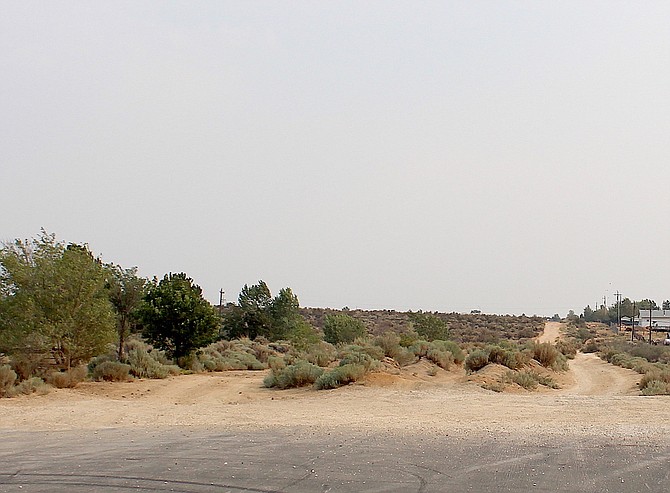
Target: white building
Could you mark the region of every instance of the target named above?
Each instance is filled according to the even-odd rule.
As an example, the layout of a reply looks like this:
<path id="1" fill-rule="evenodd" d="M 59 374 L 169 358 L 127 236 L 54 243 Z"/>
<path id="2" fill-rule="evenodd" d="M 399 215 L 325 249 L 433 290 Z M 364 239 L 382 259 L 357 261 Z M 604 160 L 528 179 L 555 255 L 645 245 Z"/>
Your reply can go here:
<path id="1" fill-rule="evenodd" d="M 648 328 L 650 325 L 650 319 L 652 328 L 662 330 L 670 330 L 670 310 L 651 310 L 651 318 L 650 315 L 650 310 L 640 310 L 639 317 L 635 321 L 635 325 L 644 328 Z"/>

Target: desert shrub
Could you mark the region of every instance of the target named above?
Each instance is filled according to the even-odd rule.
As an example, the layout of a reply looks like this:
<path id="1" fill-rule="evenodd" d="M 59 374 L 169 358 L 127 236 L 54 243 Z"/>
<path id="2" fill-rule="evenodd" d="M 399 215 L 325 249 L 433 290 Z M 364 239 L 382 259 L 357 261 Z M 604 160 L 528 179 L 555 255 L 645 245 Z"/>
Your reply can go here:
<path id="1" fill-rule="evenodd" d="M 61 372 L 51 372 L 47 377 L 46 382 L 56 388 L 74 388 L 81 382 L 85 380 L 88 372 L 86 366 L 78 366 L 67 371 Z"/>
<path id="2" fill-rule="evenodd" d="M 315 385 L 317 390 L 336 388 L 356 381 L 364 376 L 367 370 L 364 365 L 348 363 L 337 367 L 329 371 L 325 372 L 316 380 Z"/>
<path id="3" fill-rule="evenodd" d="M 211 371 L 250 370 L 261 370 L 267 368 L 267 362 L 269 358 L 277 353 L 267 345 L 252 341 L 247 338 L 230 341 L 221 340 L 202 348 L 195 353 L 195 357 L 202 366 L 204 370 Z M 258 359 L 259 357 L 266 362 L 263 362 Z"/>
<path id="4" fill-rule="evenodd" d="M 401 367 L 407 366 L 414 363 L 417 359 L 415 354 L 411 349 L 399 346 L 392 357 L 398 364 Z"/>
<path id="5" fill-rule="evenodd" d="M 567 370 L 567 364 L 566 359 L 552 344 L 546 343 L 534 343 L 530 345 L 532 357 L 544 367 L 551 368 L 558 370 Z"/>
<path id="6" fill-rule="evenodd" d="M 454 361 L 452 353 L 448 351 L 442 350 L 436 347 L 431 347 L 426 354 L 426 358 L 437 365 L 446 370 L 449 370 Z"/>
<path id="7" fill-rule="evenodd" d="M 354 350 L 345 353 L 340 361 L 340 366 L 349 365 L 356 365 L 364 367 L 365 369 L 369 369 L 375 367 L 379 360 L 374 359 L 368 354 L 361 351 Z"/>
<path id="8" fill-rule="evenodd" d="M 434 349 L 451 353 L 453 358 L 453 362 L 457 364 L 462 364 L 465 358 L 465 354 L 458 344 L 456 342 L 448 340 L 434 340 L 431 344 Z"/>
<path id="9" fill-rule="evenodd" d="M 532 390 L 536 388 L 538 384 L 538 375 L 536 372 L 528 371 L 522 371 L 518 372 L 512 371 L 507 372 L 507 377 L 512 381 L 518 385 L 528 390 Z"/>
<path id="10" fill-rule="evenodd" d="M 130 366 L 130 373 L 134 376 L 140 378 L 162 379 L 172 375 L 180 374 L 181 370 L 178 366 L 163 364 L 153 357 L 153 353 L 159 353 L 163 352 L 154 350 L 149 352 L 140 348 L 135 348 L 127 353 L 127 361 Z"/>
<path id="11" fill-rule="evenodd" d="M 400 336 L 393 332 L 387 331 L 374 339 L 374 343 L 381 348 L 384 352 L 385 356 L 393 358 L 393 354 L 400 345 Z"/>
<path id="12" fill-rule="evenodd" d="M 333 345 L 324 341 L 320 341 L 307 347 L 299 356 L 311 363 L 324 368 L 337 359 L 337 351 Z"/>
<path id="13" fill-rule="evenodd" d="M 430 376 L 436 376 L 437 374 L 437 366 L 432 366 L 428 369 L 427 374 Z"/>
<path id="14" fill-rule="evenodd" d="M 644 343 L 639 343 L 634 346 L 629 348 L 627 352 L 633 356 L 635 356 L 643 358 L 650 362 L 661 362 L 667 359 L 666 355 L 668 352 L 667 348 L 663 346 L 657 346 Z"/>
<path id="15" fill-rule="evenodd" d="M 269 388 L 272 387 L 277 387 L 281 389 L 311 385 L 321 376 L 324 370 L 320 367 L 305 361 L 299 361 L 294 364 L 282 368 L 274 369 L 264 378 L 264 385 Z"/>
<path id="16" fill-rule="evenodd" d="M 587 353 L 594 353 L 600 351 L 600 347 L 598 343 L 593 339 L 591 339 L 585 343 L 582 348 L 582 352 Z"/>
<path id="17" fill-rule="evenodd" d="M 14 386 L 17 376 L 16 372 L 8 365 L 2 365 L 0 368 L 0 397 L 9 396 Z"/>
<path id="18" fill-rule="evenodd" d="M 511 348 L 506 348 L 499 345 L 486 346 L 488 347 L 484 351 L 488 353 L 488 362 L 502 365 L 514 370 L 522 367 L 526 363 L 524 354 L 519 351 L 517 347 Z"/>
<path id="19" fill-rule="evenodd" d="M 37 393 L 39 395 L 43 395 L 49 393 L 49 386 L 41 378 L 37 377 L 32 377 L 22 381 L 17 385 L 10 391 L 10 395 L 16 395 L 20 394 L 29 395 L 33 393 Z"/>
<path id="20" fill-rule="evenodd" d="M 570 359 L 573 359 L 576 355 L 578 347 L 575 343 L 565 340 L 557 341 L 555 346 L 557 350 L 561 352 L 565 356 Z"/>
<path id="21" fill-rule="evenodd" d="M 399 334 L 400 339 L 398 344 L 403 347 L 408 348 L 414 344 L 418 340 L 420 336 L 414 330 L 408 330 L 410 331 L 403 332 Z"/>
<path id="22" fill-rule="evenodd" d="M 364 323 L 346 314 L 326 314 L 323 328 L 325 341 L 333 344 L 353 342 L 357 337 L 363 337 L 368 333 Z"/>
<path id="23" fill-rule="evenodd" d="M 45 375 L 48 365 L 43 354 L 20 354 L 22 353 L 12 355 L 10 362 L 11 368 L 15 371 L 18 380 L 26 380 L 37 375 Z"/>
<path id="24" fill-rule="evenodd" d="M 485 367 L 489 362 L 488 357 L 488 353 L 483 350 L 475 350 L 466 357 L 465 362 L 465 369 L 469 372 L 474 372 L 479 370 Z"/>
<path id="25" fill-rule="evenodd" d="M 663 383 L 670 386 L 670 369 L 660 371 L 658 370 L 653 370 L 645 374 L 641 379 L 639 385 L 641 390 L 643 390 L 654 381 Z"/>
<path id="26" fill-rule="evenodd" d="M 273 356 L 269 358 L 267 363 L 269 368 L 274 371 L 280 370 L 286 367 L 287 366 L 284 358 L 282 357 L 277 356 Z"/>
<path id="27" fill-rule="evenodd" d="M 641 389 L 641 393 L 646 396 L 661 395 L 670 395 L 670 384 L 659 380 L 651 380 L 646 383 L 645 387 Z"/>
<path id="28" fill-rule="evenodd" d="M 93 373 L 93 377 L 95 380 L 116 381 L 125 381 L 131 379 L 129 374 L 131 367 L 130 365 L 114 361 L 105 361 L 95 366 Z"/>
<path id="29" fill-rule="evenodd" d="M 547 375 L 537 374 L 536 372 L 536 377 L 539 383 L 544 386 L 554 389 L 558 389 L 560 388 L 558 384 L 553 380 L 553 378 Z"/>

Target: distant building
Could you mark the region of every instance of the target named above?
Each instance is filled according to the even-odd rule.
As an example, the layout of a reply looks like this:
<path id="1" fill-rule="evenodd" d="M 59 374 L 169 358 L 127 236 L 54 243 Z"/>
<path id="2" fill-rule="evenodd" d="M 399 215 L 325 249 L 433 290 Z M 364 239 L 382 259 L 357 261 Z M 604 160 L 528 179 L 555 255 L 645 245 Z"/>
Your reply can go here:
<path id="1" fill-rule="evenodd" d="M 651 324 L 652 328 L 662 330 L 670 330 L 670 310 L 651 310 Z M 636 318 L 635 323 L 636 327 L 647 328 L 650 326 L 650 310 L 640 310 L 639 317 Z"/>

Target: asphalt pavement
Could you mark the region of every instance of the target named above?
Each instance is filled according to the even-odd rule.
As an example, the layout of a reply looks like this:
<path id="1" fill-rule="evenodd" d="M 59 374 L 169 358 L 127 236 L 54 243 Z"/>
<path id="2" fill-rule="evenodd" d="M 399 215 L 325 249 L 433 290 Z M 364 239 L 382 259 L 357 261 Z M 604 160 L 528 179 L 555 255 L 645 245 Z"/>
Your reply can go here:
<path id="1" fill-rule="evenodd" d="M 249 432 L 210 431 L 172 428 L 167 430 L 111 429 L 92 431 L 29 432 L 0 432 L 0 492 L 107 492 L 146 491 L 203 493 L 208 492 L 322 492 L 505 492 L 670 492 L 670 442 L 647 443 L 633 439 L 573 436 L 497 436 L 492 434 L 477 436 L 394 435 L 376 432 L 281 430 Z"/>

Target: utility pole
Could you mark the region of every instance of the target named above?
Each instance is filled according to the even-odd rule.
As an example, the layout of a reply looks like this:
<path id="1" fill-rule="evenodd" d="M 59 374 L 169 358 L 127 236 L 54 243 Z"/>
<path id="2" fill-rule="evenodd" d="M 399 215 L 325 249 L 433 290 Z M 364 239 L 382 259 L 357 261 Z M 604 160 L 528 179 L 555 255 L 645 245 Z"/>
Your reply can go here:
<path id="1" fill-rule="evenodd" d="M 633 302 L 633 312 L 631 322 L 631 342 L 635 341 L 634 340 L 635 330 L 635 322 L 636 306 L 636 302 Z"/>
<path id="2" fill-rule="evenodd" d="M 652 342 L 652 307 L 650 303 L 649 310 L 649 344 L 653 343 Z"/>
<path id="3" fill-rule="evenodd" d="M 219 306 L 219 313 L 222 314 L 223 310 L 224 294 L 224 290 L 222 289 L 220 289 L 219 295 L 220 293 Z"/>
<path id="4" fill-rule="evenodd" d="M 618 289 L 616 293 L 616 313 L 619 324 L 619 332 L 621 332 L 621 294 Z"/>

